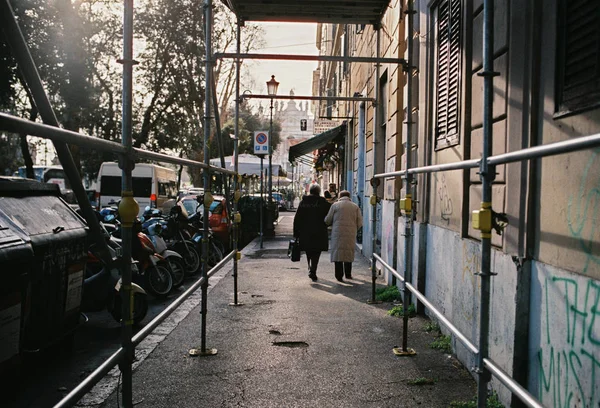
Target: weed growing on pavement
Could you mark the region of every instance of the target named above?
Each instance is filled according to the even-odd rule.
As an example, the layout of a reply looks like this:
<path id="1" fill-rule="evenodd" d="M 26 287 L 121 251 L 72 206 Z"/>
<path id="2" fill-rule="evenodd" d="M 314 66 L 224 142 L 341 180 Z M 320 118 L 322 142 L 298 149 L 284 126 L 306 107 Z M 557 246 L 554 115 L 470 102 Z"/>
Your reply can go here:
<path id="1" fill-rule="evenodd" d="M 446 353 L 452 353 L 451 338 L 450 336 L 446 335 L 439 335 L 430 345 L 431 349 L 436 349 L 442 351 Z"/>
<path id="2" fill-rule="evenodd" d="M 423 377 L 419 377 L 412 380 L 410 380 L 406 383 L 409 385 L 415 385 L 419 386 L 424 385 L 434 385 L 436 380 Z"/>
<path id="3" fill-rule="evenodd" d="M 388 315 L 393 316 L 399 317 L 403 317 L 404 315 L 403 305 L 397 305 L 392 308 L 392 309 L 388 310 Z M 412 317 L 416 316 L 416 311 L 415 306 L 411 304 L 408 308 L 407 311 L 408 313 L 408 317 Z"/>
<path id="4" fill-rule="evenodd" d="M 475 397 L 471 400 L 466 402 L 460 401 L 452 401 L 450 404 L 450 408 L 477 408 L 477 397 Z M 492 395 L 488 396 L 486 403 L 486 408 L 504 408 L 504 404 L 503 406 L 498 399 L 496 392 L 493 392 Z"/>
<path id="5" fill-rule="evenodd" d="M 376 299 L 383 302 L 391 302 L 395 300 L 399 300 L 401 297 L 401 295 L 397 287 L 398 286 L 389 286 L 385 287 L 376 289 Z"/>
<path id="6" fill-rule="evenodd" d="M 429 321 L 424 327 L 424 330 L 427 332 L 434 332 L 441 333 L 440 327 L 438 323 L 433 321 Z"/>

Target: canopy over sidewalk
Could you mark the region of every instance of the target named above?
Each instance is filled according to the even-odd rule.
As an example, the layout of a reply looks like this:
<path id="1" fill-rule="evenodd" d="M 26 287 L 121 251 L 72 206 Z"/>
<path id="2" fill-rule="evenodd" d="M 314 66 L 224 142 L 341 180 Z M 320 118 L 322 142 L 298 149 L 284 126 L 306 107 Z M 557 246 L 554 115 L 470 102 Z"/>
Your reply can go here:
<path id="1" fill-rule="evenodd" d="M 329 0 L 325 2 L 317 0 L 221 0 L 229 8 L 243 21 L 271 21 L 306 22 L 352 24 L 377 24 L 381 21 L 382 17 L 390 2 L 389 0 L 363 0 L 359 1 L 337 0 Z"/>

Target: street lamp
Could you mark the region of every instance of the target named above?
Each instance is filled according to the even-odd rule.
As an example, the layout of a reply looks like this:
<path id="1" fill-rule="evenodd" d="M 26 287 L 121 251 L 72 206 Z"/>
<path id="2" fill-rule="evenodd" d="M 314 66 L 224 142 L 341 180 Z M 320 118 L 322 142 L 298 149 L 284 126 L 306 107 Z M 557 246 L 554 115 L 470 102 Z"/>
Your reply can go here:
<path id="1" fill-rule="evenodd" d="M 269 140 L 269 163 L 268 198 L 268 202 L 271 206 L 272 196 L 272 148 L 273 114 L 273 97 L 276 96 L 279 83 L 275 79 L 274 75 L 272 75 L 270 80 L 266 82 L 267 86 L 267 95 L 271 96 L 270 103 L 270 117 Z"/>

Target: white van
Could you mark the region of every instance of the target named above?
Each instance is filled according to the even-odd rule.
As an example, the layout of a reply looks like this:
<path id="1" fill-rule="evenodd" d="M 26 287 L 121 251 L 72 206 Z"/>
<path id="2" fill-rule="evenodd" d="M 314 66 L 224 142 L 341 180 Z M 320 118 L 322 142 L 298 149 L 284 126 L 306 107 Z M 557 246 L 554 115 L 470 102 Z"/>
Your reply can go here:
<path id="1" fill-rule="evenodd" d="M 134 198 L 139 204 L 141 216 L 146 206 L 167 210 L 170 206 L 174 205 L 177 194 L 177 172 L 171 169 L 153 164 L 137 163 L 132 172 Z M 98 210 L 108 206 L 116 206 L 121 197 L 122 181 L 122 171 L 116 162 L 105 162 L 101 164 L 98 176 L 98 185 L 97 196 Z"/>

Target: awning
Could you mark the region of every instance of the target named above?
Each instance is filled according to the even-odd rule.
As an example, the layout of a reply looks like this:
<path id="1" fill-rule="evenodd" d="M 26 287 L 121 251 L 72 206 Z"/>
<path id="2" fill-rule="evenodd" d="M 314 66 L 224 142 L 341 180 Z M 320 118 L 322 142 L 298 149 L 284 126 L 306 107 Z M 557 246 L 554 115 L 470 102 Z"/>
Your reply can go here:
<path id="1" fill-rule="evenodd" d="M 234 12 L 241 21 L 276 21 L 351 24 L 380 24 L 384 13 L 389 6 L 390 0 L 357 0 L 353 1 L 343 0 L 291 0 L 221 0 L 225 5 Z"/>
<path id="2" fill-rule="evenodd" d="M 329 143 L 337 139 L 341 142 L 345 138 L 346 132 L 346 123 L 326 131 L 307 140 L 290 147 L 289 154 L 289 161 L 292 162 L 297 158 L 321 148 L 325 146 Z"/>
<path id="3" fill-rule="evenodd" d="M 238 164 L 238 173 L 241 175 L 260 175 L 260 160 L 257 156 L 255 159 L 250 162 L 244 161 L 245 162 L 239 161 Z M 230 170 L 234 170 L 234 166 L 232 163 L 232 156 L 226 156 L 225 159 L 226 169 Z M 273 176 L 274 177 L 281 173 L 281 165 L 272 163 Z M 221 163 L 220 158 L 210 159 L 210 164 L 217 167 L 221 167 Z M 263 165 L 263 171 L 265 175 L 268 175 L 268 156 L 266 156 Z"/>

